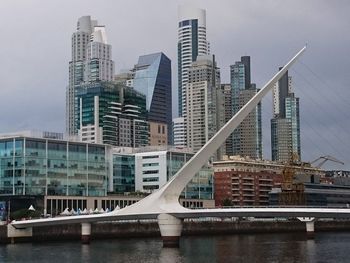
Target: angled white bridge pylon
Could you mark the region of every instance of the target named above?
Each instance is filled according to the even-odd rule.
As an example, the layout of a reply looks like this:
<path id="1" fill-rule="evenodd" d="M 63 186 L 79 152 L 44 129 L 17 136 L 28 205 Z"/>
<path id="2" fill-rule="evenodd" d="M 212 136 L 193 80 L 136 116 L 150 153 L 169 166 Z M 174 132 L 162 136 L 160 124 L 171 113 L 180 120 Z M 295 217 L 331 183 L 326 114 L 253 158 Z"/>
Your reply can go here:
<path id="1" fill-rule="evenodd" d="M 267 93 L 273 88 L 275 84 L 287 71 L 303 53 L 306 49 L 305 45 L 290 61 L 265 84 L 257 94 L 250 99 L 248 103 L 241 108 L 204 146 L 159 190 L 129 207 L 125 208 L 118 212 L 118 214 L 128 214 L 157 213 L 159 214 L 164 213 L 179 212 L 189 210 L 179 205 L 179 197 L 181 193 L 186 186 L 195 175 L 208 161 L 209 159 L 248 115 L 258 104 Z"/>

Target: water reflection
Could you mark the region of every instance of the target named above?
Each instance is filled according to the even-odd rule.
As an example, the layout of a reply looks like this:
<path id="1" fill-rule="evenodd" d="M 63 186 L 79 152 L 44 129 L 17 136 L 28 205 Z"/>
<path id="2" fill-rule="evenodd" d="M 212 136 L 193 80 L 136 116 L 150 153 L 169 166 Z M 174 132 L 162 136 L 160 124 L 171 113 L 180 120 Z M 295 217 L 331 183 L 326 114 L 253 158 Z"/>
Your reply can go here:
<path id="1" fill-rule="evenodd" d="M 87 262 L 90 258 L 90 245 L 88 244 L 82 244 L 81 249 L 81 254 L 82 262 Z"/>
<path id="2" fill-rule="evenodd" d="M 184 262 L 184 260 L 181 255 L 179 248 L 162 248 L 160 254 L 159 259 L 159 263 L 173 263 Z"/>
<path id="3" fill-rule="evenodd" d="M 316 233 L 315 240 L 307 240 L 304 233 L 292 234 L 275 233 L 271 234 L 252 234 L 215 236 L 181 237 L 180 248 L 162 248 L 161 238 L 134 239 L 93 240 L 90 245 L 83 245 L 78 242 L 43 243 L 4 245 L 0 246 L 0 262 L 48 262 L 52 263 L 59 262 L 155 262 L 165 263 L 182 262 L 261 262 L 348 262 L 348 248 L 350 244 L 350 233 L 332 233 Z"/>
<path id="4" fill-rule="evenodd" d="M 316 262 L 316 257 L 315 257 L 317 252 L 316 249 L 316 244 L 314 239 L 310 239 L 306 241 L 306 247 L 308 258 L 308 262 Z"/>

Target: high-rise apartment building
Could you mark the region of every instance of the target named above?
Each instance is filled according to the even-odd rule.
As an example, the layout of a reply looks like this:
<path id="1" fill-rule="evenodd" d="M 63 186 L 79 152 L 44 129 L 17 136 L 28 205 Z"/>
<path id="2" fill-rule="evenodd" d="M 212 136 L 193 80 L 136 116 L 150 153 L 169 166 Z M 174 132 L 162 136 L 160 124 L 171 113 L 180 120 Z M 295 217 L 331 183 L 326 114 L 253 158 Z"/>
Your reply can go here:
<path id="1" fill-rule="evenodd" d="M 150 145 L 166 145 L 172 143 L 172 132 L 171 128 L 172 120 L 172 95 L 171 72 L 171 61 L 164 53 L 161 52 L 152 54 L 140 56 L 138 62 L 132 71 L 134 75 L 132 84 L 135 90 L 146 95 L 147 122 L 148 120 L 150 127 Z M 119 79 L 122 79 L 120 75 Z"/>
<path id="2" fill-rule="evenodd" d="M 274 116 L 271 120 L 271 146 L 272 160 L 285 162 L 289 161 L 292 157 L 300 160 L 301 155 L 300 136 L 300 127 L 299 104 L 299 98 L 296 97 L 292 91 L 292 78 L 288 75 L 288 70 L 283 77 L 276 83 L 273 92 L 273 103 Z"/>
<path id="3" fill-rule="evenodd" d="M 251 112 L 235 130 L 232 134 L 232 148 L 226 148 L 226 153 L 229 155 L 235 155 L 248 156 L 255 159 L 262 158 L 262 139 L 261 116 L 261 103 L 259 103 L 257 107 Z M 258 91 L 255 84 L 251 84 L 250 67 L 250 56 L 243 56 L 240 61 L 235 62 L 235 64 L 230 66 L 231 80 L 232 116 L 238 112 Z M 226 107 L 230 106 L 229 102 Z M 231 143 L 230 139 L 227 143 Z"/>
<path id="4" fill-rule="evenodd" d="M 76 88 L 76 107 L 75 111 L 76 115 L 76 126 L 78 130 L 78 134 L 81 141 L 93 143 L 101 143 L 118 146 L 135 147 L 139 147 L 148 145 L 148 124 L 146 120 L 146 99 L 144 95 L 129 87 L 123 86 L 119 84 L 114 84 L 110 82 L 95 82 L 81 85 Z"/>
<path id="5" fill-rule="evenodd" d="M 206 10 L 186 6 L 179 6 L 178 11 L 179 22 L 178 27 L 178 88 L 179 116 L 182 117 L 186 109 L 184 108 L 186 103 L 186 85 L 189 79 L 189 75 L 188 71 L 192 62 L 196 61 L 197 56 L 206 55 L 210 53 L 210 48 L 206 36 Z"/>
<path id="6" fill-rule="evenodd" d="M 75 93 L 75 88 L 84 83 L 89 83 L 95 81 L 108 81 L 113 79 L 114 63 L 111 58 L 112 55 L 111 46 L 107 44 L 107 39 L 104 26 L 99 26 L 97 20 L 91 20 L 91 16 L 84 16 L 78 19 L 77 27 L 77 31 L 72 34 L 72 43 L 71 47 L 72 51 L 72 59 L 69 63 L 69 82 L 66 94 L 66 130 L 69 135 L 77 134 L 77 129 L 75 125 L 75 107 L 74 103 Z"/>
<path id="7" fill-rule="evenodd" d="M 175 147 L 182 148 L 186 147 L 186 135 L 187 137 L 185 122 L 184 124 L 184 119 L 183 117 L 173 118 L 173 127 L 172 125 L 173 131 L 173 143 Z"/>
<path id="8" fill-rule="evenodd" d="M 107 81 L 112 81 L 114 76 L 114 62 L 112 59 L 112 46 L 107 43 L 107 38 L 105 28 L 105 26 L 95 26 L 93 31 L 90 37 L 90 41 L 87 46 L 87 55 L 84 67 L 84 82 Z"/>
<path id="9" fill-rule="evenodd" d="M 223 97 L 220 93 L 221 92 L 220 83 L 220 71 L 216 64 L 215 57 L 207 55 L 208 56 L 199 56 L 195 62 L 194 61 L 188 71 L 189 79 L 186 85 L 186 112 L 184 115 L 184 121 L 186 126 L 187 140 L 187 146 L 196 152 L 212 137 L 223 124 L 223 108 L 221 108 Z M 222 153 L 218 151 L 219 158 Z"/>

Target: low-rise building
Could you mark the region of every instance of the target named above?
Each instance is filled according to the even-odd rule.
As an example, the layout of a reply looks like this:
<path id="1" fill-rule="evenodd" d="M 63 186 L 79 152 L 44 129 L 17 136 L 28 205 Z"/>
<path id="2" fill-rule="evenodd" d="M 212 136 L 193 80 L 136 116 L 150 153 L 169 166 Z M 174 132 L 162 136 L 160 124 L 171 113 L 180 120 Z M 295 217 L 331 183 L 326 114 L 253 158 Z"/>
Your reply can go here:
<path id="1" fill-rule="evenodd" d="M 107 150 L 108 146 L 100 144 L 91 144 L 80 142 L 75 142 L 60 140 L 38 138 L 24 137 L 18 137 L 0 138 L 0 195 L 61 195 L 102 196 L 107 194 L 108 173 Z"/>
<path id="2" fill-rule="evenodd" d="M 305 201 L 304 205 L 317 207 L 321 206 L 334 207 L 349 207 L 350 203 L 350 185 L 336 185 L 320 183 L 303 183 L 304 190 L 303 193 L 304 201 Z M 281 188 L 273 188 L 269 195 L 270 205 L 279 205 L 279 195 L 281 192 Z"/>
<path id="3" fill-rule="evenodd" d="M 174 147 L 153 147 L 151 152 L 149 148 L 139 149 L 137 153 L 135 153 L 135 190 L 143 192 L 152 192 L 162 187 L 187 161 L 191 159 L 194 154 L 187 149 L 178 149 Z M 189 184 L 187 185 L 182 194 L 183 198 L 213 199 L 213 177 L 212 170 L 208 167 L 203 167 L 200 172 L 196 174 Z"/>
<path id="4" fill-rule="evenodd" d="M 103 208 L 114 209 L 117 205 L 121 207 L 132 204 L 153 191 L 163 186 L 194 154 L 183 149 L 168 148 L 164 146 L 160 147 L 148 147 L 136 149 L 125 147 L 114 148 L 109 145 L 45 138 L 41 135 L 37 137 L 15 136 L 0 136 L 0 202 L 5 202 L 8 206 L 11 201 L 12 211 L 34 205 L 40 210 L 56 214 L 68 207 L 70 209 L 74 208 L 87 209 Z M 207 207 L 214 206 L 213 197 L 213 177 L 212 170 L 204 167 L 187 186 L 182 195 L 185 199 L 181 201 L 186 207 Z"/>
<path id="5" fill-rule="evenodd" d="M 253 160 L 249 158 L 245 158 L 238 156 L 232 156 L 228 159 L 227 155 L 222 161 L 213 162 L 214 174 L 214 184 L 215 192 L 214 197 L 216 206 L 220 206 L 229 204 L 235 206 L 262 206 L 269 205 L 269 193 L 273 187 L 280 187 L 282 180 L 282 172 L 286 165 L 280 163 L 261 160 Z M 296 175 L 300 177 L 307 177 L 312 178 L 324 175 L 324 171 L 308 166 L 293 166 Z"/>

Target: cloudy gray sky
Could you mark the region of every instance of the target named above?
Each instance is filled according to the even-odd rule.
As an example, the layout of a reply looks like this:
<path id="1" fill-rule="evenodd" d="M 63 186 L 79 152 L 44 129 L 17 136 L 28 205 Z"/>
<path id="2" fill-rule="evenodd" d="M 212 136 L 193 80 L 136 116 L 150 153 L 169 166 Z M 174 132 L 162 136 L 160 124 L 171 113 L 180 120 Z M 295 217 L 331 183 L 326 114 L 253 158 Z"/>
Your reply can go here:
<path id="1" fill-rule="evenodd" d="M 349 71 L 350 67 L 350 2 L 346 0 L 327 1 L 317 0 L 287 0 L 283 1 L 267 0 L 202 0 L 198 1 L 152 0 L 106 0 L 100 1 L 92 0 L 0 0 L 0 32 L 1 36 L 0 49 L 0 133 L 28 129 L 65 131 L 65 92 L 68 81 L 68 64 L 71 54 L 70 46 L 71 34 L 76 28 L 77 18 L 89 14 L 107 27 L 108 39 L 113 48 L 113 58 L 116 63 L 116 70 L 132 67 L 137 61 L 139 55 L 162 51 L 173 60 L 173 93 L 176 94 L 177 11 L 177 5 L 186 3 L 206 9 L 207 13 L 207 31 L 208 39 L 211 43 L 211 51 L 216 55 L 222 76 L 222 82 L 229 82 L 229 65 L 240 59 L 241 55 L 250 55 L 252 63 L 252 80 L 260 87 L 276 72 L 279 66 L 283 64 L 307 42 L 308 48 L 306 53 L 290 72 L 293 77 L 295 94 L 301 99 L 302 156 L 305 161 L 310 161 L 322 155 L 331 155 L 345 162 L 345 166 L 329 164 L 328 169 L 350 169 L 350 93 L 349 89 L 350 77 Z M 270 120 L 272 112 L 271 93 L 263 102 L 263 121 L 264 157 L 270 160 Z M 173 97 L 173 104 L 177 103 Z"/>

